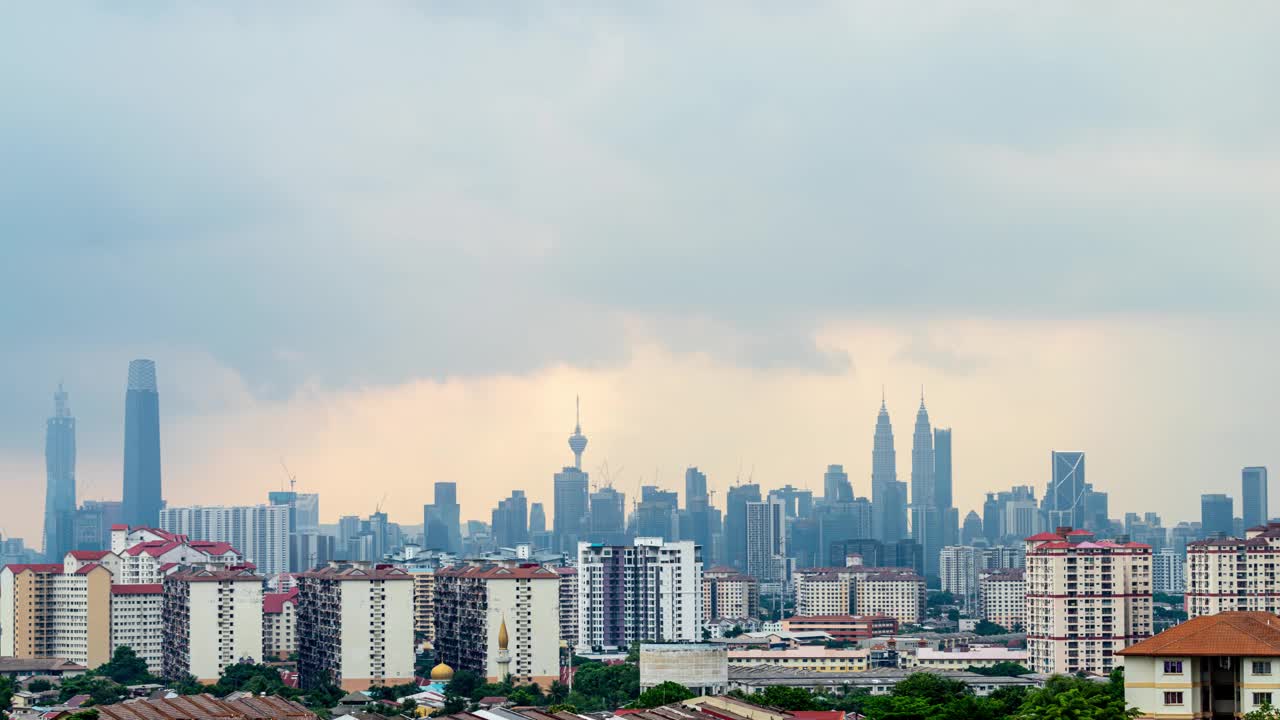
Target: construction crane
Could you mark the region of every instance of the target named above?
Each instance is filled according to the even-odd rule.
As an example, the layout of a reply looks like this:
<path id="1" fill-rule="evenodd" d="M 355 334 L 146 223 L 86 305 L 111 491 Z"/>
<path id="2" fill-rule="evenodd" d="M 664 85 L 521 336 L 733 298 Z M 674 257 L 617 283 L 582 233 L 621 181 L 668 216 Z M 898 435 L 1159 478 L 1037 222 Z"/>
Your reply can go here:
<path id="1" fill-rule="evenodd" d="M 381 509 L 387 498 L 387 494 L 385 492 L 375 507 L 375 513 L 381 513 Z"/>
<path id="2" fill-rule="evenodd" d="M 289 480 L 289 491 L 294 493 L 296 485 L 296 475 L 291 472 L 281 457 L 280 464 Z"/>

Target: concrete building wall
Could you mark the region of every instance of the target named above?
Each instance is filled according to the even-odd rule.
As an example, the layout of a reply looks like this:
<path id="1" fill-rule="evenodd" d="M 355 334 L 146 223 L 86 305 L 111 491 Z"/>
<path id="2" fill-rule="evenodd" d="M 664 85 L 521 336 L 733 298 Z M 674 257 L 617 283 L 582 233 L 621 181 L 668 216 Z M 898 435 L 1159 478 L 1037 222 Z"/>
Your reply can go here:
<path id="1" fill-rule="evenodd" d="M 508 648 L 511 660 L 509 672 L 522 682 L 534 682 L 546 687 L 559 678 L 560 628 L 560 614 L 559 605 L 560 591 L 558 577 L 546 579 L 488 579 L 487 584 L 487 608 L 485 638 L 487 647 L 485 676 L 491 681 L 500 681 L 499 672 L 498 633 L 504 617 L 507 626 L 509 641 Z"/>
<path id="2" fill-rule="evenodd" d="M 711 643 L 683 644 L 646 644 L 640 646 L 640 685 L 642 690 L 670 681 L 683 685 L 698 695 L 721 694 L 726 691 L 728 683 L 728 652 L 725 646 Z"/>

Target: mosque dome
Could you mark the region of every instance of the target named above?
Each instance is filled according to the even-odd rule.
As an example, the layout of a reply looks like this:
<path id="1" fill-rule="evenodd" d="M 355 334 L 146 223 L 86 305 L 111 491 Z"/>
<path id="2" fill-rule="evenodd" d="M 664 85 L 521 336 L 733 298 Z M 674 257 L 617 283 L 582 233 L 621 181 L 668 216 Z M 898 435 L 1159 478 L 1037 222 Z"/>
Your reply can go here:
<path id="1" fill-rule="evenodd" d="M 447 664 L 441 662 L 432 668 L 430 675 L 430 679 L 434 681 L 445 681 L 452 680 L 454 676 L 454 670 Z"/>

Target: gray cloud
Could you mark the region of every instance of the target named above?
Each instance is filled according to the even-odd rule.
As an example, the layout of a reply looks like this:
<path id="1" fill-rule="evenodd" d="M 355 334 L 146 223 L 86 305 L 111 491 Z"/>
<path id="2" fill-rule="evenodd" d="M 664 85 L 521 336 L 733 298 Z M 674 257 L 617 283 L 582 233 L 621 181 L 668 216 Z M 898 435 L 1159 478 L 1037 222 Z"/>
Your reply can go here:
<path id="1" fill-rule="evenodd" d="M 595 9 L 542 6 L 492 13 L 468 4 L 293 5 L 124 10 L 109 4 L 71 9 L 36 3 L 7 7 L 0 22 L 0 83 L 7 110 L 0 114 L 0 279 L 4 341 L 0 371 L 34 380 L 0 416 L 0 431 L 28 425 L 45 410 L 52 369 L 77 357 L 124 359 L 147 347 L 185 368 L 190 356 L 237 371 L 254 394 L 285 396 L 303 382 L 353 386 L 461 374 L 519 373 L 554 364 L 607 365 L 626 359 L 638 329 L 673 348 L 750 366 L 840 371 L 855 359 L 817 347 L 813 333 L 827 321 L 897 314 L 1070 316 L 1121 313 L 1237 312 L 1274 305 L 1274 205 L 1278 63 L 1267 31 L 1278 17 L 1271 6 L 1096 13 L 1080 8 L 993 4 L 930 14 L 875 3 L 632 5 Z M 114 408 L 122 365 L 84 379 Z"/>

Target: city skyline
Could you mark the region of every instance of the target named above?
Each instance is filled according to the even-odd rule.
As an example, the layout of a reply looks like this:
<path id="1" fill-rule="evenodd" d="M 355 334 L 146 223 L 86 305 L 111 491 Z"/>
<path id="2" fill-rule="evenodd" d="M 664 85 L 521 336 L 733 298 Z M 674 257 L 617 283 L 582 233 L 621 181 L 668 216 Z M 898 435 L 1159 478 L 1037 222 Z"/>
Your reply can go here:
<path id="1" fill-rule="evenodd" d="M 437 481 L 455 481 L 467 517 L 481 517 L 517 487 L 551 510 L 547 474 L 567 465 L 573 396 L 582 394 L 586 468 L 595 481 L 606 459 L 630 497 L 640 480 L 676 490 L 685 466 L 699 465 L 720 500 L 740 469 L 766 485 L 818 485 L 826 464 L 843 464 L 858 495 L 867 495 L 868 422 L 886 385 L 904 459 L 916 387 L 925 384 L 936 419 L 955 429 L 954 504 L 963 513 L 980 505 L 984 490 L 1045 485 L 1045 455 L 1060 448 L 1088 451 L 1091 480 L 1114 508 L 1193 518 L 1201 488 L 1239 495 L 1241 466 L 1279 464 L 1270 426 L 1280 387 L 1269 361 L 1278 354 L 1276 156 L 1273 7 L 1232 14 L 1210 6 L 1100 13 L 1086 6 L 1024 7 L 980 0 L 937 12 L 852 0 L 848 3 L 542 6 L 324 6 L 304 14 L 263 3 L 250 8 L 14 5 L 0 26 L 0 66 L 29 69 L 4 78 L 14 112 L 0 115 L 0 155 L 12 160 L 0 204 L 5 250 L 0 373 L 15 380 L 0 409 L 0 486 L 24 512 L 0 512 L 0 531 L 37 543 L 44 473 L 41 435 L 52 389 L 61 378 L 75 400 L 80 498 L 117 498 L 121 470 L 120 369 L 137 356 L 155 359 L 163 374 L 164 489 L 169 503 L 254 502 L 283 485 L 282 456 L 305 490 L 325 494 L 324 508 L 371 511 L 385 492 L 394 518 L 410 523 Z M 337 52 L 355 30 L 380 41 L 356 54 Z"/>

